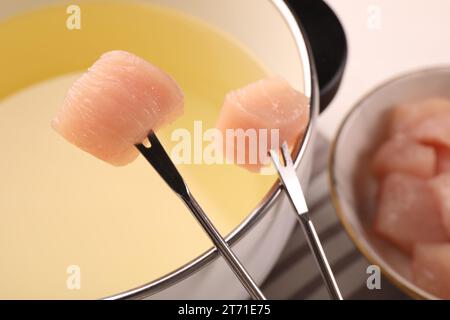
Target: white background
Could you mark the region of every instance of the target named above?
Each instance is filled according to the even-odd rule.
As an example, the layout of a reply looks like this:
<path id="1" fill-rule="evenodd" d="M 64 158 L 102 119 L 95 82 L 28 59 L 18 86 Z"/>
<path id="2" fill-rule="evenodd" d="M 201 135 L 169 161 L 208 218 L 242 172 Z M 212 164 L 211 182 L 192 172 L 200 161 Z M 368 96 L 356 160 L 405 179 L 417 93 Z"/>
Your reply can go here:
<path id="1" fill-rule="evenodd" d="M 325 0 L 332 7 L 340 19 L 347 35 L 349 51 L 347 66 L 340 90 L 324 114 L 320 116 L 319 125 L 320 130 L 327 137 L 332 138 L 343 117 L 356 101 L 375 86 L 396 75 L 418 69 L 445 64 L 450 65 L 450 0 Z"/>

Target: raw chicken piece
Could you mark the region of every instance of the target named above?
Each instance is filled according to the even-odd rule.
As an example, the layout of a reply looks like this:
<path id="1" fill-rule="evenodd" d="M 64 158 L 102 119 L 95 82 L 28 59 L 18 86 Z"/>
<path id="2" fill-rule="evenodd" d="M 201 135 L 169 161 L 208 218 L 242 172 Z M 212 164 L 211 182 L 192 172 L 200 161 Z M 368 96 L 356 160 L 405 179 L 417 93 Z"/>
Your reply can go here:
<path id="1" fill-rule="evenodd" d="M 448 172 L 450 172 L 450 149 L 442 147 L 438 148 L 437 147 L 436 153 L 437 151 L 437 170 L 438 174 Z"/>
<path id="2" fill-rule="evenodd" d="M 450 113 L 450 100 L 443 98 L 435 97 L 437 98 L 431 98 L 414 103 L 399 105 L 392 109 L 390 123 L 390 134 L 394 135 L 411 129 L 421 121 L 435 115 L 438 115 L 446 113 Z"/>
<path id="3" fill-rule="evenodd" d="M 222 108 L 217 125 L 224 137 L 224 151 L 228 160 L 240 165 L 251 171 L 259 171 L 262 167 L 270 162 L 267 153 L 270 148 L 280 146 L 285 141 L 291 145 L 305 132 L 309 121 L 309 101 L 306 96 L 292 88 L 287 81 L 278 77 L 270 77 L 251 84 L 243 88 L 228 93 Z M 247 131 L 249 128 L 254 133 L 253 138 L 245 139 L 245 146 L 235 135 L 233 139 L 226 139 L 228 129 Z M 272 133 L 276 133 L 278 129 L 279 137 L 270 138 Z M 259 140 L 268 137 L 265 141 Z M 264 128 L 268 131 L 260 131 Z"/>
<path id="4" fill-rule="evenodd" d="M 442 223 L 438 205 L 433 193 L 429 185 L 425 180 L 413 176 L 400 173 L 392 173 L 385 178 L 381 185 L 379 202 L 374 224 L 374 229 L 377 234 L 396 245 L 401 249 L 410 253 L 415 243 L 441 242 L 448 240 Z"/>
<path id="5" fill-rule="evenodd" d="M 444 227 L 446 230 L 450 238 L 450 173 L 444 173 L 430 180 L 430 185 L 437 199 L 441 214 Z"/>
<path id="6" fill-rule="evenodd" d="M 402 136 L 396 136 L 382 144 L 377 151 L 373 159 L 372 166 L 373 171 L 378 177 L 382 177 L 392 172 L 401 172 L 414 175 L 419 177 L 428 178 L 434 176 L 436 169 L 436 155 L 434 149 L 431 147 L 422 145 L 411 139 L 406 138 Z"/>
<path id="7" fill-rule="evenodd" d="M 444 114 L 440 115 L 436 115 L 432 117 L 425 119 L 416 125 L 415 127 L 408 131 L 408 134 L 420 142 L 431 145 L 435 146 L 439 146 L 450 147 L 450 114 Z"/>
<path id="8" fill-rule="evenodd" d="M 440 244 L 420 244 L 414 247 L 412 268 L 413 276 L 413 280 L 418 286 L 439 298 L 446 299 L 450 299 L 450 243 L 442 243 Z"/>
<path id="9" fill-rule="evenodd" d="M 142 142 L 151 129 L 155 130 L 182 114 L 184 102 L 183 94 L 175 81 L 162 71 L 141 58 L 125 51 L 112 51 L 102 55 L 100 59 L 80 78 L 73 85 L 68 92 L 61 108 L 52 122 L 54 129 L 70 142 L 97 157 L 114 165 L 124 165 L 134 160 L 138 154 L 133 144 Z"/>

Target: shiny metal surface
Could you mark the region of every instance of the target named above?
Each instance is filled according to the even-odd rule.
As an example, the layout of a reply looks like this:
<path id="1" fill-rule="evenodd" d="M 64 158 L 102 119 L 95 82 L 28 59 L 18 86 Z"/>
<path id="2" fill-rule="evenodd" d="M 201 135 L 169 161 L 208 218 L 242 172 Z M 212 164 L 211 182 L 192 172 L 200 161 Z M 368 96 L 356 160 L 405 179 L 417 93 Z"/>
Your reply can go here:
<path id="1" fill-rule="evenodd" d="M 283 157 L 284 163 L 281 162 L 278 155 L 278 150 L 270 150 L 270 155 L 279 175 L 289 199 L 295 210 L 297 218 L 301 225 L 309 247 L 315 259 L 320 271 L 325 284 L 331 297 L 337 300 L 343 300 L 342 296 L 332 271 L 313 223 L 309 216 L 306 202 L 301 185 L 294 168 L 292 159 L 286 142 L 282 144 L 281 153 Z"/>
<path id="2" fill-rule="evenodd" d="M 174 192 L 181 198 L 201 226 L 244 287 L 252 298 L 256 300 L 267 300 L 250 275 L 228 245 L 191 193 L 188 187 L 177 169 L 166 152 L 154 133 L 151 131 L 148 135 L 148 139 L 150 143 L 149 148 L 141 144 L 135 145 L 140 152 L 153 167 Z"/>

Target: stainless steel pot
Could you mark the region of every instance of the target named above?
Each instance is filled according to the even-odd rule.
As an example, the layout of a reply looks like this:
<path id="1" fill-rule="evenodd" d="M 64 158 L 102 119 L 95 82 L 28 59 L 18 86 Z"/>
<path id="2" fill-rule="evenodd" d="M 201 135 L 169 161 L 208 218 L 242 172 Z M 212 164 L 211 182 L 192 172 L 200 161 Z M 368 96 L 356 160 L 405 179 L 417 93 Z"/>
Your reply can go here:
<path id="1" fill-rule="evenodd" d="M 339 84 L 346 58 L 345 41 L 340 24 L 322 26 L 339 34 L 340 47 L 324 49 L 323 40 L 331 40 L 325 29 L 320 40 L 322 53 L 341 53 L 337 63 L 326 61 L 318 71 L 333 75 L 319 86 L 318 78 L 312 49 L 306 37 L 305 30 L 312 31 L 323 27 L 312 25 L 330 16 L 336 20 L 329 8 L 321 1 L 303 1 L 299 3 L 292 1 L 292 6 L 302 18 L 309 21 L 306 29 L 301 28 L 287 4 L 281 0 L 232 0 L 222 1 L 200 0 L 140 0 L 170 7 L 198 18 L 226 32 L 249 48 L 269 70 L 284 77 L 295 87 L 301 90 L 310 98 L 311 118 L 305 138 L 294 149 L 295 168 L 305 187 L 309 179 L 313 160 L 313 145 L 320 100 L 320 88 L 325 102 L 322 107 L 330 101 Z M 296 220 L 288 201 L 278 183 L 269 190 L 264 198 L 248 216 L 227 238 L 233 249 L 256 281 L 261 284 L 274 265 L 289 237 Z M 224 298 L 246 298 L 247 294 L 215 249 L 211 249 L 200 256 L 161 278 L 125 292 L 111 296 L 110 299 L 129 298 L 151 298 L 156 299 L 179 298 L 193 299 Z M 11 1 L 0 5 L 0 19 L 37 6 L 62 1 L 50 0 L 26 0 L 21 2 Z M 314 14 L 313 19 L 306 19 L 309 13 Z M 317 8 L 317 12 L 310 8 Z M 316 38 L 313 43 L 318 43 Z"/>

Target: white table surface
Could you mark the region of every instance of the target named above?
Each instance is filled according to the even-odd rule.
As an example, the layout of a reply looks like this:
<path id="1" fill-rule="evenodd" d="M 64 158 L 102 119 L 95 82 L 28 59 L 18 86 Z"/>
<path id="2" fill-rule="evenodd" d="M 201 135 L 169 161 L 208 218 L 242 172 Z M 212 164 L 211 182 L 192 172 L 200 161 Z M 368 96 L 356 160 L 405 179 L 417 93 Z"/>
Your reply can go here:
<path id="1" fill-rule="evenodd" d="M 343 24 L 348 40 L 349 52 L 347 66 L 340 89 L 332 102 L 319 120 L 319 128 L 325 137 L 332 138 L 344 116 L 359 98 L 379 84 L 398 74 L 437 65 L 450 64 L 450 0 L 325 0 L 333 8 Z"/>

